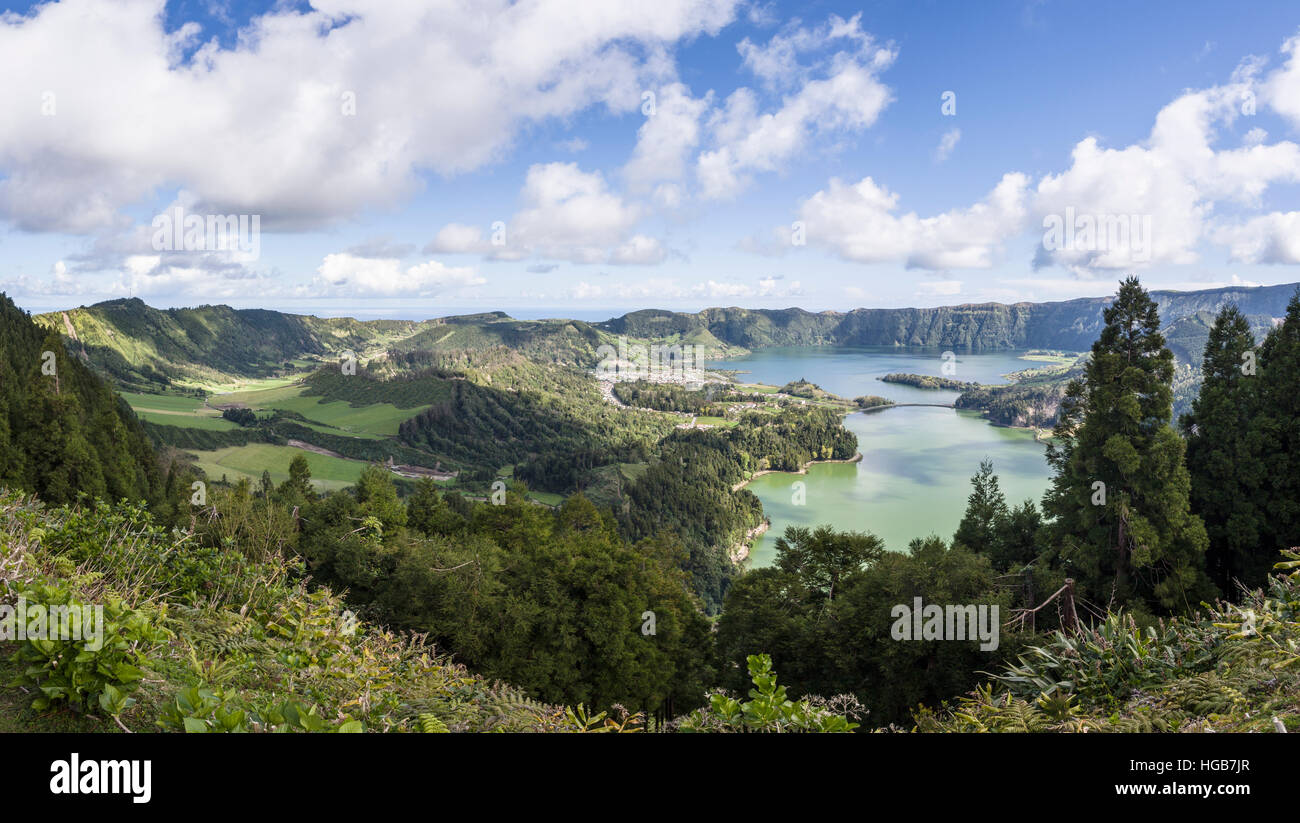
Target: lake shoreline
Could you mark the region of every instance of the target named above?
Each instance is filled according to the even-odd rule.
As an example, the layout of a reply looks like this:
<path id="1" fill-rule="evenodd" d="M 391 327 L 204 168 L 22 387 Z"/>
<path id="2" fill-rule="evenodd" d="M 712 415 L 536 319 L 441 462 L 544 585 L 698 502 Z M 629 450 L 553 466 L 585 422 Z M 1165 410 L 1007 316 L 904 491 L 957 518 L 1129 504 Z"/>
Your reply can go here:
<path id="1" fill-rule="evenodd" d="M 763 520 L 759 525 L 748 531 L 742 541 L 731 549 L 728 553 L 733 564 L 742 565 L 749 557 L 753 541 L 764 534 L 770 529 L 771 523 L 770 518 L 764 516 Z"/>
<path id="2" fill-rule="evenodd" d="M 863 455 L 859 450 L 853 457 L 845 459 L 835 459 L 813 460 L 808 461 L 797 471 L 767 469 L 758 471 L 745 480 L 733 485 L 732 492 L 737 492 L 759 477 L 770 474 L 782 473 L 794 475 L 806 475 L 810 466 L 818 464 L 839 464 L 856 463 L 863 460 Z"/>

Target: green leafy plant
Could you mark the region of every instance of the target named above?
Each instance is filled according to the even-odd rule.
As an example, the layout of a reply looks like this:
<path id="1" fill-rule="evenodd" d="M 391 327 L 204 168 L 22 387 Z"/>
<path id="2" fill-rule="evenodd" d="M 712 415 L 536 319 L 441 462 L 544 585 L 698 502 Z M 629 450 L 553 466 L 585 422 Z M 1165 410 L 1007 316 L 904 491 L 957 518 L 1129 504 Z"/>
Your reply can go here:
<path id="1" fill-rule="evenodd" d="M 772 733 L 791 732 L 846 733 L 859 727 L 845 715 L 837 713 L 811 699 L 792 701 L 787 697 L 786 688 L 778 684 L 769 654 L 747 656 L 748 670 L 753 684 L 748 701 L 741 701 L 720 693 L 711 694 L 708 707 L 691 713 L 679 723 L 679 730 L 685 732 L 763 732 Z"/>
<path id="2" fill-rule="evenodd" d="M 305 706 L 292 698 L 253 709 L 240 708 L 236 698 L 220 690 L 201 686 L 191 686 L 178 691 L 163 709 L 158 725 L 164 729 L 189 733 L 309 732 L 359 733 L 365 731 L 362 721 L 346 717 L 334 723 L 320 714 L 316 706 Z"/>
<path id="3" fill-rule="evenodd" d="M 111 597 L 102 605 L 103 623 L 94 633 L 89 626 L 82 626 L 79 638 L 62 638 L 50 636 L 61 632 L 42 632 L 42 637 L 27 637 L 11 658 L 23 668 L 12 685 L 34 687 L 39 692 L 30 705 L 39 712 L 64 705 L 79 711 L 92 711 L 97 707 L 110 716 L 117 716 L 135 702 L 131 696 L 149 664 L 148 652 L 169 637 L 170 633 L 156 624 L 152 616 L 143 611 L 127 608 L 120 599 Z M 81 612 L 83 606 L 65 585 L 35 583 L 18 592 L 30 612 L 37 607 L 50 614 L 52 609 Z M 86 636 L 98 632 L 98 637 Z"/>

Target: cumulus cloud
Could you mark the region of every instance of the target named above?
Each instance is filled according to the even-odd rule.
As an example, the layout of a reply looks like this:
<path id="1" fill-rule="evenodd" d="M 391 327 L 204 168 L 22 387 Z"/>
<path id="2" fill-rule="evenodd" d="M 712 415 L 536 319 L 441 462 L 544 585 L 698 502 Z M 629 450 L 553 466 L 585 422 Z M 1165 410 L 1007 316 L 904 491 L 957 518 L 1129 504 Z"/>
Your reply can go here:
<path id="1" fill-rule="evenodd" d="M 1253 115 L 1256 96 L 1286 117 L 1300 118 L 1300 36 L 1285 43 L 1286 64 L 1265 75 L 1260 60 L 1245 59 L 1227 84 L 1186 92 L 1161 108 L 1145 141 L 1111 148 L 1092 136 L 1076 143 L 1066 169 L 1044 175 L 1033 185 L 1023 173 L 1007 173 L 989 196 L 974 205 L 927 217 L 898 211 L 900 196 L 869 176 L 854 184 L 834 180 L 803 203 L 799 215 L 806 225 L 809 244 L 827 248 L 845 259 L 866 263 L 899 262 L 914 268 L 938 270 L 989 267 L 1011 239 L 1025 237 L 1034 240 L 1033 267 L 1059 266 L 1087 279 L 1106 271 L 1197 262 L 1206 240 L 1227 247 L 1232 259 L 1243 262 L 1300 263 L 1296 213 L 1256 214 L 1270 186 L 1300 182 L 1300 146 L 1286 139 L 1267 144 L 1268 134 L 1260 127 L 1251 128 L 1236 148 L 1219 147 L 1223 134 L 1243 117 Z M 754 251 L 779 254 L 790 245 L 751 240 L 746 244 Z M 961 134 L 955 130 L 946 136 L 935 159 L 946 156 Z M 1225 209 L 1247 213 L 1247 217 L 1225 218 Z"/>
<path id="2" fill-rule="evenodd" d="M 700 120 L 711 104 L 712 94 L 707 94 L 702 98 L 693 98 L 685 84 L 673 83 L 660 89 L 656 95 L 654 113 L 648 116 L 638 131 L 638 138 L 632 157 L 624 169 L 625 176 L 634 190 L 644 190 L 652 184 L 665 180 L 672 181 L 681 179 L 685 171 L 689 154 L 699 142 L 701 126 Z"/>
<path id="3" fill-rule="evenodd" d="M 1227 247 L 1233 260 L 1245 263 L 1290 264 L 1300 263 L 1300 212 L 1274 212 L 1237 223 L 1221 225 L 1215 230 L 1214 240 Z"/>
<path id="4" fill-rule="evenodd" d="M 765 46 L 756 46 L 745 39 L 739 47 L 746 64 L 769 85 L 798 83 L 776 111 L 761 113 L 758 96 L 749 88 L 738 88 L 708 120 L 714 146 L 697 157 L 696 172 L 702 195 L 709 199 L 732 198 L 744 189 L 754 173 L 775 171 L 801 151 L 815 134 L 859 131 L 871 126 L 892 99 L 891 91 L 879 80 L 879 74 L 894 62 L 898 52 L 891 46 L 876 44 L 872 37 L 860 28 L 860 14 L 846 21 L 833 14 L 827 25 L 815 30 L 799 29 L 774 36 Z M 844 46 L 830 57 L 801 67 L 794 58 L 805 50 Z"/>
<path id="5" fill-rule="evenodd" d="M 485 237 L 481 228 L 454 223 L 444 225 L 426 248 L 426 253 L 480 253 L 497 260 L 515 260 L 530 256 L 581 263 L 608 263 L 626 265 L 658 263 L 667 256 L 658 239 L 632 231 L 646 213 L 645 207 L 629 202 L 620 194 L 610 189 L 600 172 L 585 172 L 575 163 L 555 162 L 530 166 L 520 194 L 521 208 L 510 219 L 494 229 L 492 237 Z"/>
<path id="6" fill-rule="evenodd" d="M 1281 48 L 1281 52 L 1288 56 L 1283 66 L 1271 73 L 1261 85 L 1263 102 L 1289 120 L 1294 128 L 1300 128 L 1300 34 L 1296 34 L 1285 41 Z"/>
<path id="7" fill-rule="evenodd" d="M 307 12 L 286 3 L 251 21 L 230 50 L 208 41 L 193 23 L 171 34 L 163 29 L 164 0 L 68 0 L 38 6 L 28 16 L 0 16 L 0 111 L 0 217 L 26 229 L 83 233 L 123 224 L 122 207 L 143 201 L 162 186 L 187 187 L 207 212 L 263 214 L 266 227 L 314 227 L 374 207 L 392 206 L 419 188 L 421 169 L 449 175 L 473 170 L 502 156 L 520 130 L 532 123 L 567 117 L 597 104 L 622 113 L 639 106 L 641 88 L 664 73 L 663 50 L 682 38 L 716 33 L 734 17 L 736 0 L 662 0 L 653 4 L 510 3 L 503 0 L 367 3 L 360 0 L 317 0 Z"/>
<path id="8" fill-rule="evenodd" d="M 1087 138 L 1075 146 L 1070 167 L 1059 174 L 1045 176 L 1037 185 L 1034 214 L 1042 220 L 1072 211 L 1077 215 L 1150 217 L 1149 248 L 1139 248 L 1135 242 L 1101 245 L 1100 241 L 1074 248 L 1042 249 L 1034 262 L 1037 267 L 1054 264 L 1069 268 L 1118 269 L 1149 263 L 1187 264 L 1199 260 L 1197 247 L 1207 233 L 1215 205 L 1222 201 L 1256 208 L 1263 193 L 1272 183 L 1300 181 L 1300 147 L 1289 141 L 1215 150 L 1219 129 L 1236 121 L 1243 92 L 1249 91 L 1248 80 L 1186 93 L 1162 108 L 1146 142 L 1117 149 L 1103 148 L 1095 138 Z"/>
<path id="9" fill-rule="evenodd" d="M 1002 242 L 1019 231 L 1025 216 L 1028 178 L 1020 173 L 1007 174 L 984 200 L 968 208 L 922 218 L 914 212 L 898 213 L 899 196 L 868 177 L 853 185 L 833 178 L 828 187 L 804 201 L 800 211 L 809 244 L 826 247 L 845 259 L 862 263 L 901 262 L 913 269 L 989 268 Z"/>
<path id="10" fill-rule="evenodd" d="M 400 260 L 393 258 L 364 258 L 345 253 L 334 253 L 324 258 L 310 286 L 303 289 L 301 296 L 350 297 L 393 297 L 398 296 L 427 297 L 482 284 L 486 282 L 473 268 L 448 266 L 434 259 L 402 269 Z"/>

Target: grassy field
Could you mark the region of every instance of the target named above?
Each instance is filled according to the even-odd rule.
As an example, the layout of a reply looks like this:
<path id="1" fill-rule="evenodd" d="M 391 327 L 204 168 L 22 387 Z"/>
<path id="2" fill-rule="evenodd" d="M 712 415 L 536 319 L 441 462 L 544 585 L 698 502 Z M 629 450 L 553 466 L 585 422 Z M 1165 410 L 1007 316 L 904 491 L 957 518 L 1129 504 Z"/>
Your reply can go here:
<path id="1" fill-rule="evenodd" d="M 196 451 L 196 464 L 212 480 L 220 480 L 223 475 L 232 483 L 246 477 L 254 484 L 259 483 L 263 470 L 269 471 L 272 479 L 277 484 L 287 479 L 289 463 L 295 455 L 305 455 L 311 471 L 313 482 L 324 491 L 340 489 L 353 484 L 367 463 L 322 455 L 288 446 L 265 444 L 250 444 L 245 446 L 229 447 L 212 451 Z"/>
<path id="2" fill-rule="evenodd" d="M 202 408 L 202 400 L 192 396 L 146 394 L 127 392 L 120 392 L 121 396 L 135 409 L 144 409 L 157 412 L 178 413 L 193 413 Z"/>
<path id="3" fill-rule="evenodd" d="M 311 421 L 336 430 L 317 428 L 323 432 L 349 434 L 361 437 L 377 438 L 396 435 L 400 424 L 428 407 L 400 409 L 390 403 L 378 403 L 356 408 L 344 401 L 322 402 L 319 397 L 301 395 L 304 388 L 301 384 L 287 384 L 218 395 L 209 400 L 213 404 L 242 403 L 254 409 L 281 409 L 298 413 Z"/>
<path id="4" fill-rule="evenodd" d="M 149 422 L 164 425 L 206 430 L 225 431 L 238 428 L 237 424 L 219 417 L 194 414 L 156 412 L 149 410 L 135 409 L 137 416 Z"/>
<path id="5" fill-rule="evenodd" d="M 240 403 L 260 412 L 281 409 L 301 414 L 310 421 L 303 425 L 323 433 L 353 436 L 368 439 L 380 439 L 397 434 L 400 423 L 418 413 L 422 408 L 400 409 L 386 402 L 356 408 L 343 401 L 322 403 L 319 398 L 302 396 L 303 385 L 282 379 L 249 382 L 257 385 L 238 391 L 214 395 L 208 400 L 213 406 Z M 180 395 L 158 395 L 122 392 L 123 396 L 142 419 L 161 424 L 208 430 L 230 430 L 238 428 L 237 424 L 222 418 L 216 409 L 207 407 L 198 398 Z"/>
<path id="6" fill-rule="evenodd" d="M 560 506 L 564 501 L 564 495 L 556 493 L 533 491 L 529 491 L 526 496 L 529 499 L 551 506 Z"/>
<path id="7" fill-rule="evenodd" d="M 739 424 L 737 420 L 719 417 L 709 416 L 698 416 L 695 420 L 696 425 L 707 425 L 719 427 L 733 427 Z"/>
<path id="8" fill-rule="evenodd" d="M 262 378 L 245 378 L 223 383 L 217 382 L 209 382 L 196 386 L 211 394 L 261 390 L 294 384 L 299 379 L 298 375 L 288 377 Z"/>
<path id="9" fill-rule="evenodd" d="M 293 421 L 320 433 L 341 436 L 346 436 L 370 440 L 381 440 L 386 439 L 384 435 L 358 430 L 347 430 L 316 423 L 299 421 Z"/>
<path id="10" fill-rule="evenodd" d="M 235 423 L 221 418 L 216 410 L 204 407 L 198 398 L 175 395 L 157 395 L 122 392 L 121 396 L 126 400 L 141 419 L 158 424 L 221 431 L 237 428 Z"/>

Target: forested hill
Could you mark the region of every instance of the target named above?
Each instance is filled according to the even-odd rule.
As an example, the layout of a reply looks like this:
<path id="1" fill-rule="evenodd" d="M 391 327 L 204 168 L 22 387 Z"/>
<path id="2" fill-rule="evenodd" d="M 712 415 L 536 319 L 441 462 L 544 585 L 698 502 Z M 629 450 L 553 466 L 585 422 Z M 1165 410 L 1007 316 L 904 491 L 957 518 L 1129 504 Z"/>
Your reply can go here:
<path id="1" fill-rule="evenodd" d="M 516 320 L 499 311 L 418 321 L 323 318 L 264 310 L 237 310 L 223 305 L 163 310 L 150 307 L 138 299 L 122 299 L 34 316 L 36 324 L 63 335 L 69 348 L 119 387 L 155 391 L 168 387 L 199 387 L 298 371 L 352 350 L 361 359 L 419 352 L 464 352 L 506 347 L 540 363 L 589 367 L 595 364 L 597 348 L 618 336 L 698 345 L 722 357 L 735 347 L 755 349 L 771 346 L 871 345 L 990 349 L 1038 348 L 1080 351 L 1089 347 L 1101 328 L 1101 314 L 1109 296 L 1050 303 L 972 304 L 931 308 L 857 309 L 848 312 L 719 308 L 687 313 L 648 309 L 593 324 L 570 320 Z M 1235 301 L 1259 337 L 1283 314 L 1297 284 L 1254 288 L 1234 287 L 1192 292 L 1152 292 L 1170 346 L 1181 363 L 1198 364 L 1212 318 L 1222 306 Z"/>
<path id="2" fill-rule="evenodd" d="M 1048 303 L 984 303 L 931 308 L 857 309 L 845 313 L 829 311 L 815 313 L 796 308 L 776 310 L 731 308 L 710 308 L 695 314 L 643 309 L 596 325 L 608 332 L 636 337 L 684 336 L 706 332 L 724 343 L 752 349 L 770 346 L 835 345 L 893 345 L 972 348 L 979 349 L 1038 348 L 1080 351 L 1091 345 L 1102 325 L 1102 309 L 1114 298 L 1100 297 Z M 1263 328 L 1285 313 L 1286 304 L 1298 284 L 1264 287 L 1232 287 L 1192 292 L 1152 291 L 1163 324 L 1173 326 L 1186 318 L 1211 317 L 1223 306 L 1234 301 L 1255 326 Z M 1198 358 L 1209 323 L 1196 322 L 1182 329 L 1201 341 L 1188 340 L 1191 357 Z"/>
<path id="3" fill-rule="evenodd" d="M 35 316 L 36 323 L 65 335 L 70 349 L 84 355 L 94 367 L 120 385 L 143 388 L 188 383 L 221 382 L 232 377 L 263 377 L 276 373 L 296 359 L 332 355 L 349 349 L 360 353 L 416 333 L 424 324 L 408 321 L 385 320 L 361 321 L 349 318 L 322 318 L 257 309 L 237 310 L 225 305 L 207 305 L 194 308 L 154 309 L 137 298 L 107 301 L 90 306 Z"/>
<path id="4" fill-rule="evenodd" d="M 68 356 L 59 335 L 40 327 L 6 296 L 0 293 L 0 486 L 31 490 L 50 503 L 74 502 L 81 494 L 112 499 L 151 500 L 159 492 L 160 478 L 150 445 L 129 406 L 78 359 Z"/>
<path id="5" fill-rule="evenodd" d="M 237 310 L 225 305 L 208 305 L 192 308 L 156 309 L 135 298 L 108 301 L 85 307 L 36 315 L 36 323 L 65 337 L 68 346 L 120 387 L 149 391 L 181 387 L 202 387 L 299 371 L 351 352 L 363 361 L 392 353 L 481 351 L 504 346 L 539 362 L 587 366 L 594 364 L 600 334 L 586 322 L 561 320 L 520 321 L 499 311 L 418 321 L 319 317 L 256 309 Z"/>

